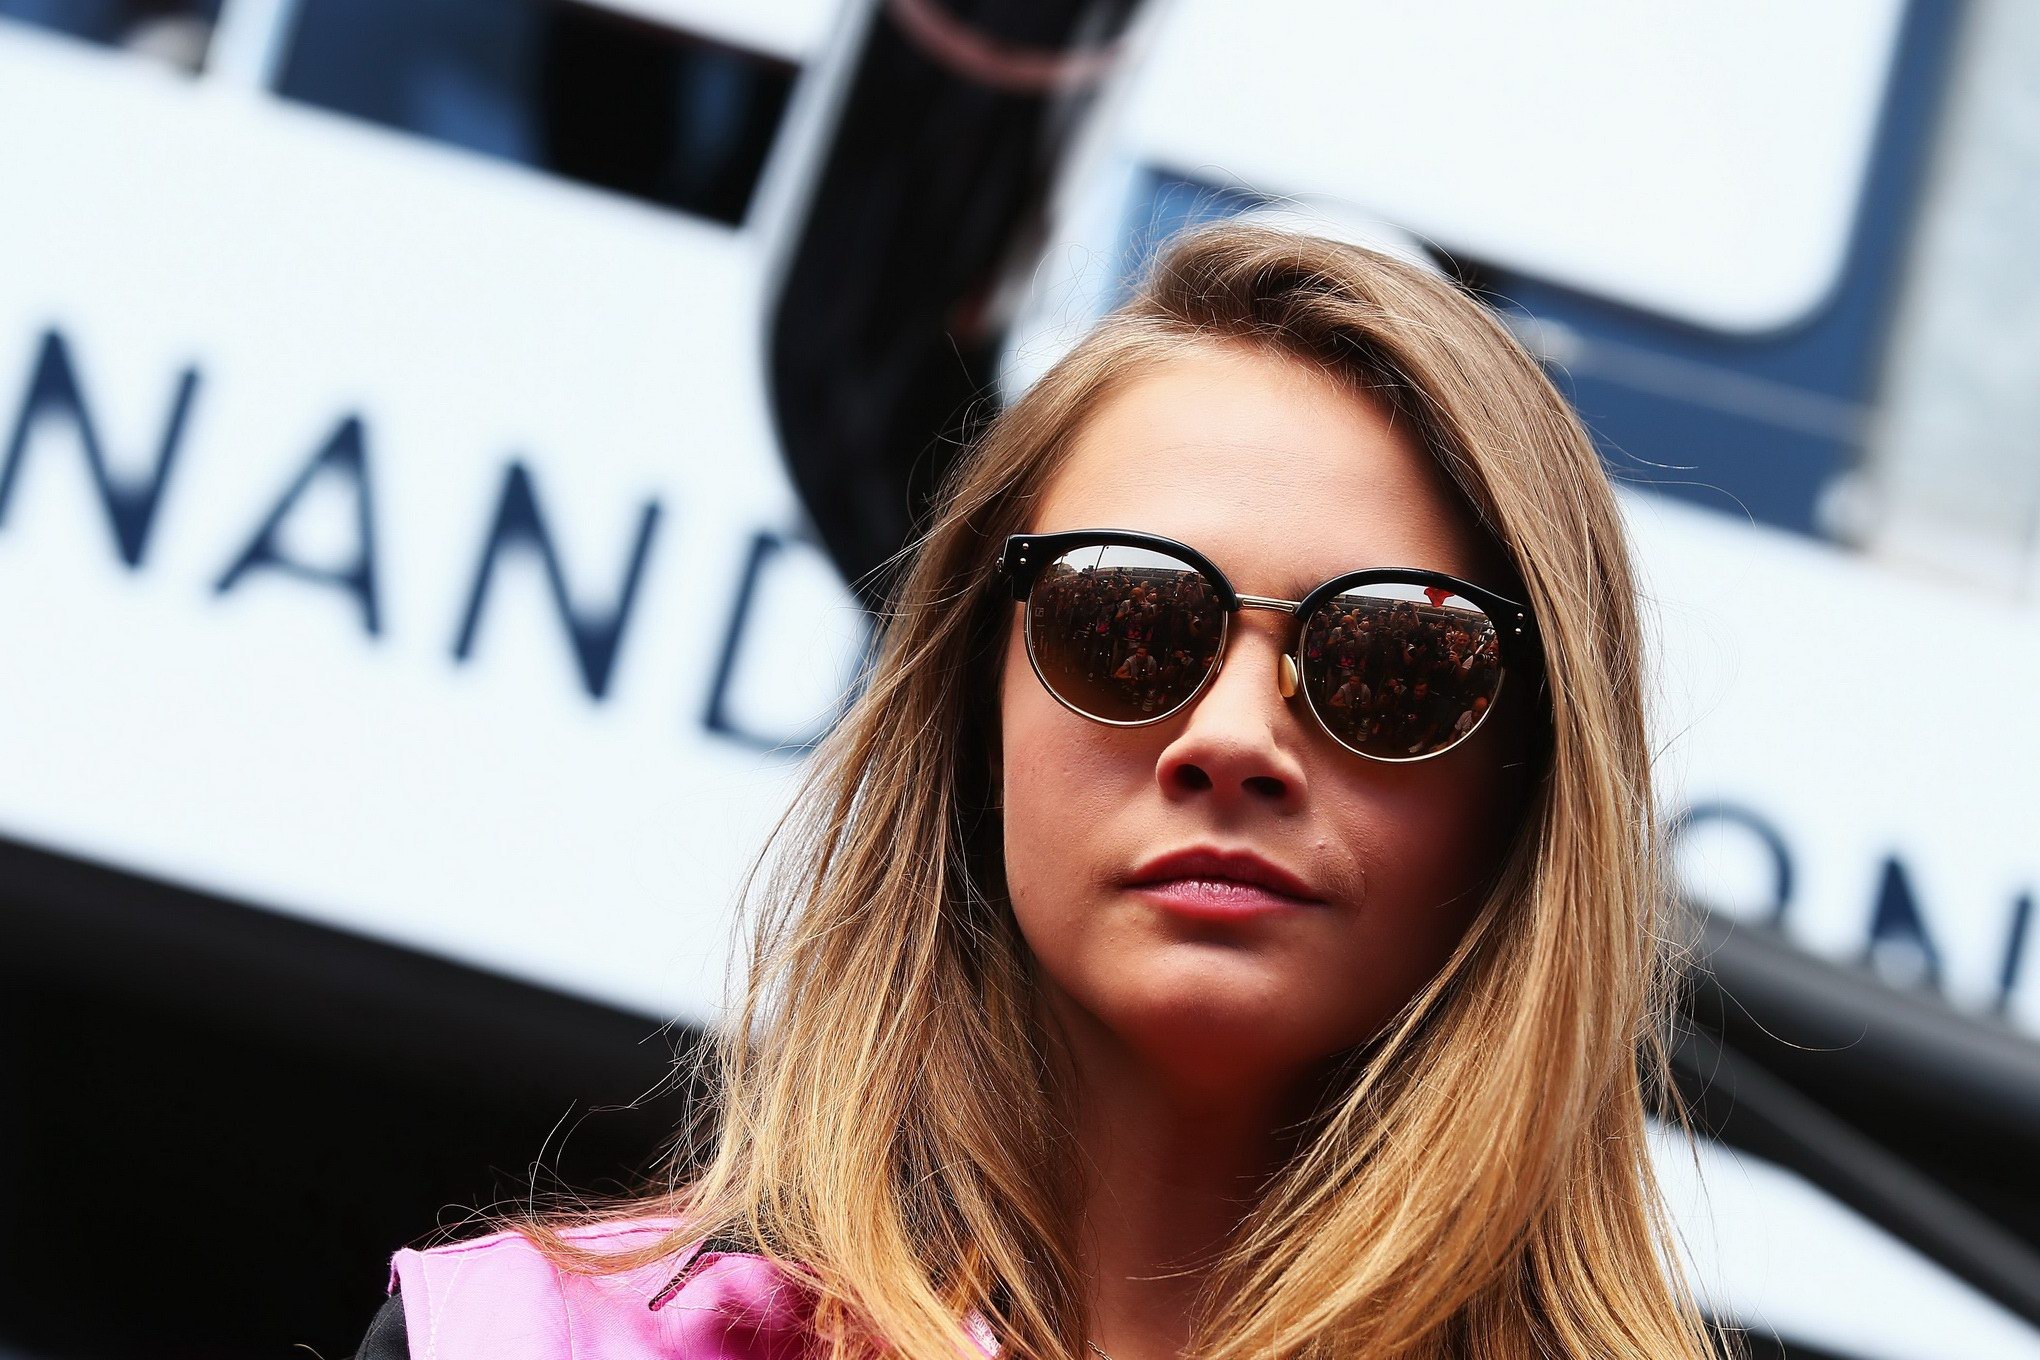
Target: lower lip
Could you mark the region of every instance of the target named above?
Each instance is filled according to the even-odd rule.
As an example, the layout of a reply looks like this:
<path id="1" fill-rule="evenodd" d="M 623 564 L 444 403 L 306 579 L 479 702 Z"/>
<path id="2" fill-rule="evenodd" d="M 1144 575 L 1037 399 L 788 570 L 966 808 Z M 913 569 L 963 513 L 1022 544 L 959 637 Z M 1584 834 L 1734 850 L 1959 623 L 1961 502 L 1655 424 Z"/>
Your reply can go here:
<path id="1" fill-rule="evenodd" d="M 1233 920 L 1280 911 L 1292 911 L 1319 905 L 1313 901 L 1281 894 L 1260 886 L 1233 881 L 1209 879 L 1180 879 L 1136 885 L 1133 890 L 1158 905 L 1180 914 L 1213 920 Z"/>

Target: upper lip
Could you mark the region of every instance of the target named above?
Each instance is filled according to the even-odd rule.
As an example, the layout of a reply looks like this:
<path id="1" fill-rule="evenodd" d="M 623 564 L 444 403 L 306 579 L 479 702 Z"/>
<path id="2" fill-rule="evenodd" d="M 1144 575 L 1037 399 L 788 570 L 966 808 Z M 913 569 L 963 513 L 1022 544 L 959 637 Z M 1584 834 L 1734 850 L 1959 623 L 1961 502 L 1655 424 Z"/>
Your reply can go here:
<path id="1" fill-rule="evenodd" d="M 1320 900 L 1310 885 L 1296 875 L 1250 851 L 1224 849 L 1208 846 L 1195 846 L 1166 853 L 1143 864 L 1127 881 L 1127 886 L 1190 878 L 1214 878 L 1257 885 L 1284 895 L 1310 901 Z"/>

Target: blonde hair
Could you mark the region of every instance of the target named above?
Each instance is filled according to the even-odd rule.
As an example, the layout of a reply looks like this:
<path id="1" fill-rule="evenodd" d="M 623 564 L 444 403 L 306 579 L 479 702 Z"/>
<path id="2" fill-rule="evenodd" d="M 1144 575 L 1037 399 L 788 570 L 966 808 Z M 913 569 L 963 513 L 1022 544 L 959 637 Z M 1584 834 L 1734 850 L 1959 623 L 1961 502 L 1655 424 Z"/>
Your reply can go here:
<path id="1" fill-rule="evenodd" d="M 1224 340 L 1268 345 L 1386 400 L 1416 431 L 1514 567 L 1542 629 L 1545 735 L 1523 817 L 1471 927 L 1446 965 L 1354 1059 L 1216 1268 L 1192 1349 L 1209 1360 L 1285 1357 L 1700 1357 L 1712 1354 L 1706 1325 L 1680 1271 L 1645 1145 L 1646 1107 L 1671 1098 L 1665 1044 L 1673 955 L 1642 698 L 1641 634 L 1629 552 L 1608 481 L 1589 436 L 1537 363 L 1483 306 L 1451 283 L 1382 253 L 1267 227 L 1225 223 L 1176 236 L 1136 291 L 994 421 L 951 469 L 890 599 L 868 683 L 813 757 L 797 796 L 744 883 L 778 852 L 723 1042 L 702 1048 L 710 1097 L 653 1186 L 628 1199 L 520 1223 L 564 1266 L 593 1270 L 640 1265 L 704 1234 L 734 1233 L 812 1278 L 832 1357 L 884 1352 L 920 1360 L 970 1353 L 960 1319 L 979 1308 L 1015 1358 L 1083 1354 L 1084 1293 L 1073 1253 L 1076 1172 L 1066 1083 L 1030 1001 L 1023 942 L 1006 899 L 991 756 L 998 738 L 997 684 L 1014 606 L 990 568 L 1090 414 L 1128 378 L 1188 347 Z M 587 1258 L 556 1234 L 563 1222 L 625 1213 L 678 1215 L 668 1239 L 626 1257 Z"/>

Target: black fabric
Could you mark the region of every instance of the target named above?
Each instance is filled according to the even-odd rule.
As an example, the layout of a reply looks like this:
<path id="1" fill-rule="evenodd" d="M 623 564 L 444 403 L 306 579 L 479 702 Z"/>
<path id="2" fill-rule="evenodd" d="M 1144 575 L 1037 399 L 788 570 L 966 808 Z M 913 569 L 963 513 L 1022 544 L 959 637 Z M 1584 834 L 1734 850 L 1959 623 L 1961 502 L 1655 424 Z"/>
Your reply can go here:
<path id="1" fill-rule="evenodd" d="M 351 1360 L 410 1360 L 405 1319 L 401 1294 L 392 1294 L 373 1317 L 363 1341 Z"/>
<path id="2" fill-rule="evenodd" d="M 715 1253 L 750 1254 L 763 1254 L 763 1249 L 753 1238 L 737 1229 L 707 1237 L 702 1243 L 700 1249 L 695 1255 L 700 1256 Z"/>

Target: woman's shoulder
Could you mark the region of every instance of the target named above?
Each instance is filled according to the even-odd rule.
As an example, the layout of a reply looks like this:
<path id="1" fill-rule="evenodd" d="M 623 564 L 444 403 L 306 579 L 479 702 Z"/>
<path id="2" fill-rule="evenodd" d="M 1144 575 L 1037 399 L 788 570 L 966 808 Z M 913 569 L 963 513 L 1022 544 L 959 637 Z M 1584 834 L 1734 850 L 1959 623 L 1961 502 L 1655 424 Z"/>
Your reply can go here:
<path id="1" fill-rule="evenodd" d="M 677 1353 L 706 1360 L 789 1360 L 807 1353 L 810 1297 L 797 1269 L 786 1268 L 730 1238 L 682 1238 L 674 1249 L 641 1266 L 604 1273 L 578 1271 L 558 1265 L 528 1236 L 514 1228 L 430 1248 L 399 1250 L 392 1259 L 389 1286 L 401 1301 L 405 1347 L 410 1360 L 638 1360 Z M 680 1232 L 674 1218 L 645 1217 L 568 1227 L 559 1236 L 578 1247 L 606 1256 L 651 1246 Z"/>

